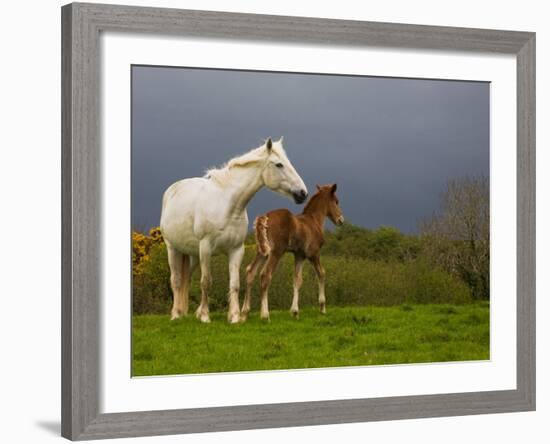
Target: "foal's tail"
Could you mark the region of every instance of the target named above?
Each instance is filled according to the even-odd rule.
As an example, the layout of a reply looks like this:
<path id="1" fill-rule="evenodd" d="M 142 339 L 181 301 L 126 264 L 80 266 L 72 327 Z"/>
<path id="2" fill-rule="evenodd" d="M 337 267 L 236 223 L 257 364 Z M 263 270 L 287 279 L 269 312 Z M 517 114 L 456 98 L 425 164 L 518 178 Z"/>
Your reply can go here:
<path id="1" fill-rule="evenodd" d="M 259 253 L 263 256 L 268 256 L 272 249 L 271 244 L 268 237 L 268 216 L 266 215 L 256 217 L 254 224 L 254 229 L 256 241 L 257 249 Z"/>

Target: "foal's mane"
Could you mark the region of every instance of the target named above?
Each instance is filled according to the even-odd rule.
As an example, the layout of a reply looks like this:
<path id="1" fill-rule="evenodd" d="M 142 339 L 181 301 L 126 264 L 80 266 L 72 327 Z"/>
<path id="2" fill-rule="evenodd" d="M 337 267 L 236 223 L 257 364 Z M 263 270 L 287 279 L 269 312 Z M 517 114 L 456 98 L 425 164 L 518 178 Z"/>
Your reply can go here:
<path id="1" fill-rule="evenodd" d="M 323 190 L 324 192 L 326 186 L 322 186 L 319 190 L 317 190 L 315 194 L 309 199 L 304 208 L 302 214 L 307 214 L 312 212 L 317 204 L 318 204 L 319 199 L 323 197 Z"/>
<path id="2" fill-rule="evenodd" d="M 268 157 L 265 142 L 264 144 L 241 155 L 235 157 L 229 160 L 220 167 L 207 169 L 204 177 L 212 179 L 223 185 L 228 182 L 230 170 L 235 167 L 244 167 L 251 164 L 263 161 Z M 286 154 L 281 143 L 273 142 L 272 150 L 278 154 L 286 156 Z"/>

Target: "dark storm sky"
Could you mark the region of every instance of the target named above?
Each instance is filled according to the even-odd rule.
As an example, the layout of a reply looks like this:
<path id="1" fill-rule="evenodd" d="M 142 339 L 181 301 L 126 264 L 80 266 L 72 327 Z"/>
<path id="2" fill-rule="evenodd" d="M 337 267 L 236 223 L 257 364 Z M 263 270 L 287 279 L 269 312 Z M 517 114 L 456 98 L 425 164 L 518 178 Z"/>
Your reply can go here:
<path id="1" fill-rule="evenodd" d="M 489 174 L 489 83 L 472 82 L 337 76 L 134 66 L 132 72 L 132 227 L 144 230 L 159 223 L 162 194 L 168 186 L 179 179 L 203 175 L 204 171 L 261 144 L 269 136 L 277 139 L 283 134 L 286 152 L 311 192 L 315 185 L 336 182 L 342 208 L 347 220 L 365 227 L 375 228 L 381 225 L 392 225 L 406 232 L 415 232 L 421 219 L 430 215 L 438 207 L 438 197 L 448 179 L 459 176 Z M 248 208 L 250 220 L 267 210 L 285 207 L 297 213 L 301 207 L 273 192 L 262 190 L 254 198 Z"/>

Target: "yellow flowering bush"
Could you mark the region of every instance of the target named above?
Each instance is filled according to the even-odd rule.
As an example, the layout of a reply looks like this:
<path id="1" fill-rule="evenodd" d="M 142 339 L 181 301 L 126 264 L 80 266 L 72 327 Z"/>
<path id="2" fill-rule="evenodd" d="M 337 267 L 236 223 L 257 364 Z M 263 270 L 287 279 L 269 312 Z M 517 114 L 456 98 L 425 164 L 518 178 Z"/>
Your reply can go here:
<path id="1" fill-rule="evenodd" d="M 153 245 L 160 245 L 164 246 L 164 243 L 161 232 L 159 227 L 149 229 L 148 235 L 137 231 L 132 231 L 132 265 L 133 275 L 136 276 L 142 274 L 145 265 L 150 259 L 150 252 Z"/>
<path id="2" fill-rule="evenodd" d="M 169 275 L 169 271 L 166 254 L 166 249 L 161 232 L 158 226 L 150 229 L 146 234 L 138 231 L 132 231 L 132 269 L 133 307 L 135 313 L 160 312 L 164 312 L 168 309 L 170 300 Z"/>

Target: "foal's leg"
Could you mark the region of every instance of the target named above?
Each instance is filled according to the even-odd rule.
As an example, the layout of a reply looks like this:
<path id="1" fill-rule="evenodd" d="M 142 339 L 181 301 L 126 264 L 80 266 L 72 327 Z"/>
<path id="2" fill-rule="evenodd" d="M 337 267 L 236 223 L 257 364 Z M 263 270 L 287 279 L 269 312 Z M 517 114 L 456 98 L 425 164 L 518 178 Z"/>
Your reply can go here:
<path id="1" fill-rule="evenodd" d="M 206 323 L 210 322 L 208 302 L 208 293 L 211 283 L 210 261 L 211 257 L 211 253 L 210 242 L 204 238 L 199 245 L 199 253 L 201 272 L 201 301 L 199 306 L 196 311 L 196 317 Z"/>
<path id="2" fill-rule="evenodd" d="M 261 319 L 265 320 L 269 320 L 268 299 L 268 291 L 272 278 L 272 276 L 276 268 L 281 256 L 279 256 L 272 252 L 269 256 L 265 265 L 261 272 L 260 278 L 261 286 L 261 308 L 260 315 Z"/>
<path id="3" fill-rule="evenodd" d="M 318 279 L 319 293 L 319 307 L 322 314 L 326 313 L 325 285 L 325 271 L 320 262 L 319 255 L 310 259 L 311 263 L 312 263 L 316 273 Z"/>
<path id="4" fill-rule="evenodd" d="M 251 295 L 253 283 L 255 278 L 258 271 L 265 263 L 267 257 L 257 253 L 252 263 L 247 266 L 246 271 L 246 286 L 245 295 L 241 311 L 241 316 L 240 318 L 241 322 L 246 321 L 251 307 Z"/>
<path id="5" fill-rule="evenodd" d="M 182 296 L 183 279 L 182 272 L 184 268 L 184 255 L 180 253 L 170 246 L 167 245 L 168 260 L 171 274 L 170 275 L 170 282 L 173 295 L 173 304 L 171 312 L 171 320 L 178 319 L 184 312 L 184 302 Z M 185 258 L 189 259 L 186 255 Z"/>
<path id="6" fill-rule="evenodd" d="M 229 288 L 229 300 L 228 321 L 231 323 L 235 323 L 239 322 L 240 313 L 239 310 L 239 290 L 240 286 L 239 271 L 245 251 L 244 245 L 242 245 L 229 253 L 229 273 L 230 277 Z"/>
<path id="7" fill-rule="evenodd" d="M 303 281 L 302 276 L 302 271 L 305 258 L 299 255 L 295 255 L 294 280 L 293 296 L 292 305 L 290 310 L 292 315 L 298 318 L 299 310 L 298 304 L 299 298 L 299 291 L 301 287 Z"/>

